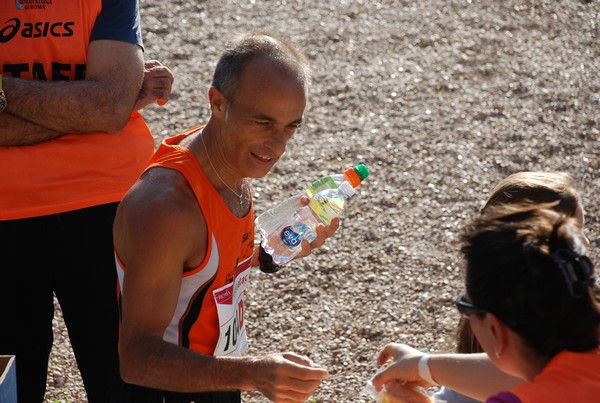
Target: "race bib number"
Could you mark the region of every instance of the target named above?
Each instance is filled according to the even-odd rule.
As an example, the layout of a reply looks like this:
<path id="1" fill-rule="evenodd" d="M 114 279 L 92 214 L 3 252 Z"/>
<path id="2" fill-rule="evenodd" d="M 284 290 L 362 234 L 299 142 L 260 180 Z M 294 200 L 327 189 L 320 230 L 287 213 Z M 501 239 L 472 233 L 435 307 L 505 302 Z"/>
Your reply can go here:
<path id="1" fill-rule="evenodd" d="M 219 340 L 214 352 L 214 356 L 242 356 L 247 350 L 248 345 L 244 319 L 244 297 L 246 288 L 250 273 L 250 264 L 251 258 L 240 264 L 236 270 L 233 281 L 227 285 L 213 291 L 213 295 L 217 307 L 220 330 Z"/>

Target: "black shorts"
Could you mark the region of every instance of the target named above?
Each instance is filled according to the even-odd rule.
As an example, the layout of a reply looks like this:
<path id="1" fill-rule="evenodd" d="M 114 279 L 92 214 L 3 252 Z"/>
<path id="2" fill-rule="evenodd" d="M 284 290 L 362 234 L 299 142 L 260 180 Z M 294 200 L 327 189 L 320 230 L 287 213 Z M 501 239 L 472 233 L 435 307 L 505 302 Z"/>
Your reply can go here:
<path id="1" fill-rule="evenodd" d="M 53 343 L 54 295 L 59 301 L 71 343 L 90 403 L 105 403 L 108 389 L 119 370 L 118 353 L 118 308 L 116 295 L 117 279 L 114 256 L 112 229 L 117 202 L 78 210 L 38 217 L 14 220 L 0 221 L 0 283 L 3 287 L 0 297 L 0 304 L 3 308 L 0 336 L 0 354 L 16 355 L 18 399 L 20 403 L 38 403 L 44 401 L 49 357 Z"/>
<path id="2" fill-rule="evenodd" d="M 180 393 L 164 391 L 128 384 L 118 379 L 111 390 L 109 403 L 241 403 L 241 391 L 201 393 Z"/>

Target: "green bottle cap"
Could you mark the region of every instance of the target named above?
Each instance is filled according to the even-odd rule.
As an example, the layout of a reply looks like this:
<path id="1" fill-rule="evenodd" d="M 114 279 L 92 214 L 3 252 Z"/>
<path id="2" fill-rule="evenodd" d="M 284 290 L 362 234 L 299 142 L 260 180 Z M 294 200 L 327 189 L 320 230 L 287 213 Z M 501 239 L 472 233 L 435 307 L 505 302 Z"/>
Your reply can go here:
<path id="1" fill-rule="evenodd" d="M 362 180 L 363 180 L 369 176 L 369 172 L 367 168 L 364 164 L 361 163 L 353 167 L 354 171 L 358 174 L 362 182 Z"/>

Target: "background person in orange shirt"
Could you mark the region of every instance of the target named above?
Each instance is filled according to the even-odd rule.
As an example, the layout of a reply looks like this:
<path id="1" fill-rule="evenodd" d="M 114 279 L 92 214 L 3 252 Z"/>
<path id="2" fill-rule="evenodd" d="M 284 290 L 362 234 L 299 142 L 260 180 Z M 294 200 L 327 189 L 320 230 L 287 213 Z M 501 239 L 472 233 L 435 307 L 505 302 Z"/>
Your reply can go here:
<path id="1" fill-rule="evenodd" d="M 52 344 L 53 294 L 60 303 L 89 402 L 105 403 L 109 383 L 118 373 L 117 335 L 118 325 L 112 232 L 112 225 L 118 202 L 137 178 L 154 151 L 154 140 L 142 117 L 135 111 L 151 103 L 167 101 L 173 79 L 171 72 L 157 61 L 144 62 L 137 0 L 69 0 L 54 2 L 0 2 L 0 72 L 3 78 L 3 96 L 7 104 L 0 114 L 0 246 L 2 253 L 0 273 L 2 317 L 3 325 L 0 334 L 0 354 L 16 354 L 18 393 L 19 403 L 44 401 L 48 360 Z"/>

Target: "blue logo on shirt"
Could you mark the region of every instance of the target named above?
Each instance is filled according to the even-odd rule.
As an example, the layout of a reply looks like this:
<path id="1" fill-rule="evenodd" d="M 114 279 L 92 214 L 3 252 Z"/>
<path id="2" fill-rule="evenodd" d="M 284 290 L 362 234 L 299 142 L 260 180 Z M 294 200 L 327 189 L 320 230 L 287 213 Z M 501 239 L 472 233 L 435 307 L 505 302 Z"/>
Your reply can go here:
<path id="1" fill-rule="evenodd" d="M 53 0 L 15 0 L 16 10 L 28 10 L 32 9 L 45 10 L 47 6 L 52 5 Z"/>

